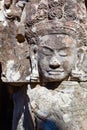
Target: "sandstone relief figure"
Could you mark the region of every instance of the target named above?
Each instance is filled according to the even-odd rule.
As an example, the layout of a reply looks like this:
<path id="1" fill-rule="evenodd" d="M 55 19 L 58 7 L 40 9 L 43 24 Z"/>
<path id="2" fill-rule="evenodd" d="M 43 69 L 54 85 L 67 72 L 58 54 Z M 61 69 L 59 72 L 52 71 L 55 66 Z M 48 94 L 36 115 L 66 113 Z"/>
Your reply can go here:
<path id="1" fill-rule="evenodd" d="M 60 23 L 52 21 L 49 23 L 45 21 L 42 26 L 41 22 L 33 26 L 36 28 L 39 35 L 38 46 L 37 52 L 36 52 L 38 56 L 36 57 L 37 59 L 40 82 L 38 85 L 36 82 L 36 88 L 32 89 L 33 85 L 31 85 L 31 90 L 28 90 L 28 94 L 30 98 L 30 102 L 33 113 L 34 112 L 37 122 L 37 128 L 38 130 L 42 128 L 44 130 L 50 129 L 59 130 L 69 130 L 78 129 L 80 130 L 83 126 L 79 124 L 83 120 L 78 120 L 79 114 L 75 117 L 74 112 L 73 110 L 74 106 L 73 105 L 76 105 L 79 100 L 79 98 L 77 102 L 75 95 L 74 97 L 74 94 L 78 95 L 78 90 L 77 92 L 74 90 L 80 87 L 78 83 L 73 81 L 69 82 L 67 81 L 71 80 L 75 81 L 75 79 L 79 81 L 81 79 L 80 77 L 81 75 L 85 76 L 82 70 L 79 74 L 79 67 L 78 65 L 83 62 L 83 50 L 81 52 L 82 47 L 80 38 L 78 33 L 80 33 L 80 29 L 79 32 L 78 32 L 78 28 L 81 29 L 81 26 L 74 22 L 63 22 L 61 21 Z M 67 82 L 63 82 L 60 86 L 59 84 L 64 80 Z M 81 51 L 80 54 L 79 55 L 79 51 Z M 62 88 L 66 86 L 68 87 L 64 88 Z M 74 121 L 72 119 L 76 118 Z M 70 92 L 69 88 L 70 89 L 72 90 Z M 77 109 L 78 109 L 77 105 L 76 108 Z M 70 109 L 68 112 L 68 108 Z M 58 87 L 58 85 L 59 86 L 59 90 Z M 45 30 L 44 32 L 42 31 Z M 79 62 L 78 64 L 76 63 Z M 53 90 L 48 90 L 51 89 Z M 46 105 L 45 107 L 43 106 Z M 79 111 L 81 110 L 76 110 Z"/>
<path id="2" fill-rule="evenodd" d="M 41 129 L 44 130 L 86 130 L 87 126 L 86 125 L 87 119 L 86 121 L 86 116 L 87 114 L 84 106 L 87 101 L 86 100 L 87 95 L 86 92 L 86 88 L 82 88 L 81 85 L 83 86 L 87 85 L 78 84 L 80 83 L 74 81 L 76 81 L 82 82 L 84 84 L 82 81 L 87 81 L 86 64 L 86 49 L 87 51 L 86 43 L 87 45 L 86 36 L 86 31 L 78 16 L 77 11 L 78 10 L 74 10 L 74 8 L 77 3 L 77 1 L 68 1 L 70 0 L 64 1 L 55 1 L 57 2 L 48 0 L 50 1 L 44 1 L 46 2 L 41 1 L 38 6 L 36 13 L 33 13 L 31 10 L 31 15 L 29 20 L 27 24 L 28 28 L 26 32 L 26 37 L 31 47 L 30 46 L 30 51 L 32 50 L 36 61 L 37 58 L 37 63 L 39 74 L 39 79 L 40 83 L 36 83 L 36 86 L 32 84 L 28 86 L 28 90 L 27 93 L 30 99 L 30 103 L 31 105 L 32 111 L 35 115 L 36 123 L 36 129 L 39 130 Z M 32 46 L 36 46 L 37 44 L 37 50 L 32 49 Z M 33 11 L 35 9 L 34 5 L 31 5 Z M 31 59 L 32 63 L 35 59 Z M 64 10 L 66 12 L 63 12 L 63 8 Z"/>
<path id="3" fill-rule="evenodd" d="M 60 1 L 56 2 L 52 1 L 43 1 L 43 0 L 39 2 L 38 7 L 34 4 L 29 4 L 29 6 L 31 9 L 28 15 L 27 14 L 26 31 L 26 37 L 28 41 L 28 42 L 31 46 L 30 47 L 30 52 L 31 52 L 30 56 L 31 64 L 31 68 L 35 68 L 33 66 L 32 63 L 33 65 L 36 60 L 34 62 L 34 59 L 37 59 L 38 62 L 37 50 L 39 50 L 34 48 L 38 48 L 39 43 L 42 45 L 45 44 L 47 44 L 47 41 L 44 40 L 48 37 L 50 36 L 48 34 L 52 33 L 53 30 L 55 33 L 62 34 L 62 33 L 67 35 L 67 33 L 70 33 L 72 37 L 74 37 L 74 38 L 78 44 L 77 45 L 77 58 L 75 62 L 74 66 L 71 73 L 70 72 L 70 77 L 72 74 L 72 78 L 74 76 L 74 72 L 77 71 L 77 66 L 78 66 L 78 71 L 80 71 L 80 75 L 78 72 L 77 72 L 79 76 L 78 77 L 78 81 L 79 79 L 81 80 L 80 76 L 82 75 L 81 73 L 84 73 L 85 76 L 85 74 L 86 73 L 82 72 L 83 69 L 81 67 L 83 63 L 84 59 L 84 58 L 86 55 L 86 41 L 85 24 L 84 25 L 81 21 L 85 18 L 85 22 L 86 24 L 86 10 L 85 5 L 81 0 L 80 4 L 82 4 L 84 8 L 85 11 L 79 10 L 79 3 L 78 5 L 77 1 L 72 1 L 72 2 L 68 0 L 66 1 Z M 42 41 L 42 44 L 40 40 L 40 38 L 41 40 L 42 35 L 45 35 Z M 73 21 L 77 23 L 69 23 L 69 21 Z M 80 16 L 84 16 L 84 18 L 80 18 Z M 32 69 L 31 69 L 31 73 L 33 73 L 33 69 Z M 59 28 L 56 24 L 57 23 L 59 24 Z M 49 27 L 50 28 L 53 28 L 49 30 L 51 31 L 48 31 Z M 54 23 L 55 25 L 56 26 L 52 26 Z M 80 32 L 77 34 L 76 31 Z M 41 24 L 39 28 L 39 23 Z M 73 36 L 74 35 L 78 35 L 76 36 L 78 37 Z M 66 29 L 61 29 L 61 28 L 65 28 Z M 46 26 L 47 24 L 48 28 Z M 70 29 L 70 30 L 68 29 L 69 27 Z M 35 44 L 35 46 L 32 45 Z M 76 30 L 74 29 L 77 28 Z M 31 57 L 32 56 L 33 54 L 33 57 Z M 79 13 L 80 11 L 80 15 Z M 57 31 L 58 29 L 58 33 Z M 49 39 L 51 38 L 47 38 Z M 54 37 L 53 39 L 55 39 Z M 69 25 L 70 24 L 72 25 Z M 50 42 L 49 40 L 48 41 Z M 57 41 L 58 43 L 58 40 Z M 81 69 L 81 72 L 80 70 Z M 85 80 L 86 82 L 86 79 Z"/>
<path id="4" fill-rule="evenodd" d="M 15 74 L 13 73 L 16 67 L 13 61 L 10 62 L 11 64 L 7 62 L 10 67 L 8 70 L 8 75 L 11 70 L 10 79 L 7 75 L 7 80 L 4 82 L 13 82 L 12 86 L 20 87 L 13 94 L 14 107 L 13 118 L 13 125 L 12 130 L 29 130 L 27 129 L 34 130 L 87 130 L 87 121 L 86 117 L 87 113 L 87 90 L 86 86 L 87 76 L 86 66 L 87 60 L 87 50 L 86 43 L 87 45 L 86 36 L 85 24 L 86 20 L 86 11 L 84 17 L 85 21 L 78 13 L 78 7 L 79 5 L 77 0 L 60 0 L 56 1 L 52 0 L 42 0 L 33 4 L 31 3 L 27 3 L 29 10 L 26 11 L 25 37 L 29 45 L 30 46 L 23 45 L 18 44 L 20 48 L 15 47 L 16 55 L 20 62 L 20 64 L 17 63 L 19 67 L 17 68 L 23 67 L 23 73 L 21 73 L 19 79 L 15 80 L 14 76 Z M 27 47 L 30 54 L 27 59 L 23 53 L 26 54 Z M 24 61 L 29 62 L 30 58 L 30 66 L 24 65 Z M 21 47 L 25 47 L 23 52 L 19 54 Z M 81 1 L 82 7 L 86 8 L 82 0 Z M 25 17 L 23 21 L 21 18 L 21 22 L 25 22 Z M 29 75 L 29 70 L 32 73 Z M 25 75 L 28 71 L 28 76 Z M 24 78 L 21 80 L 21 76 Z M 82 13 L 83 11 L 79 12 Z M 25 69 L 26 72 L 24 73 Z"/>
<path id="5" fill-rule="evenodd" d="M 87 114 L 85 105 L 87 101 L 86 100 L 87 95 L 86 92 L 86 88 L 82 88 L 82 86 L 87 86 L 82 81 L 86 81 L 86 44 L 86 36 L 84 27 L 80 22 L 77 16 L 77 11 L 73 9 L 77 3 L 76 1 L 72 1 L 67 0 L 64 5 L 61 0 L 59 3 L 53 1 L 49 1 L 45 3 L 42 0 L 38 7 L 35 14 L 35 5 L 30 5 L 31 8 L 30 13 L 31 15 L 28 20 L 26 29 L 26 36 L 27 40 L 30 45 L 30 55 L 31 65 L 31 76 L 26 79 L 31 81 L 31 85 L 28 85 L 27 95 L 30 100 L 28 103 L 28 110 L 30 107 L 32 116 L 33 125 L 31 129 L 35 129 L 33 127 L 37 130 L 79 130 L 86 130 L 87 126 L 86 125 L 87 120 L 86 119 Z M 25 126 L 23 122 L 24 121 L 23 110 L 22 113 L 19 112 L 19 116 L 19 120 L 17 125 L 17 129 L 26 129 L 30 126 Z M 16 99 L 19 104 L 19 99 L 23 99 L 21 100 L 24 101 L 23 94 L 20 95 L 20 98 L 16 98 L 16 92 L 14 98 L 15 96 L 14 102 Z M 39 81 L 38 83 L 36 82 L 33 85 L 32 80 L 37 78 L 40 78 L 36 81 Z M 35 77 L 34 70 L 38 71 L 39 75 Z M 64 8 L 66 12 L 61 12 Z M 74 81 L 82 82 L 83 83 L 79 83 Z M 22 106 L 26 106 L 23 103 Z M 23 89 L 22 87 L 19 92 Z M 16 114 L 18 116 L 15 112 L 14 119 Z M 12 123 L 15 125 L 15 122 Z M 17 104 L 14 105 L 17 106 Z M 16 110 L 18 109 L 13 109 Z"/>

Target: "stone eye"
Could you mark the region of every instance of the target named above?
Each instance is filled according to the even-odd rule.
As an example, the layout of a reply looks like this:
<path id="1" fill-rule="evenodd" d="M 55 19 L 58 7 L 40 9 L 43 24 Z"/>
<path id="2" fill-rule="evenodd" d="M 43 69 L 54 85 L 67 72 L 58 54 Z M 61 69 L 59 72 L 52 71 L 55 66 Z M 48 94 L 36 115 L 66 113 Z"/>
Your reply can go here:
<path id="1" fill-rule="evenodd" d="M 60 49 L 59 54 L 61 57 L 65 57 L 69 55 L 63 50 L 61 50 Z"/>
<path id="2" fill-rule="evenodd" d="M 42 53 L 45 55 L 49 56 L 53 54 L 53 51 L 49 48 L 46 47 L 42 48 Z"/>

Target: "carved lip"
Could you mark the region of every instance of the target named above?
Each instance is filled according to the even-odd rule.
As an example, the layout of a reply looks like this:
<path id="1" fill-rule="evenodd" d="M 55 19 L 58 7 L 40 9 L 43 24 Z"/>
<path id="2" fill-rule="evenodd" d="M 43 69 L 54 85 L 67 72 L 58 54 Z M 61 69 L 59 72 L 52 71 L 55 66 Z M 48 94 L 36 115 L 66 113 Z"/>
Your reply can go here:
<path id="1" fill-rule="evenodd" d="M 64 72 L 64 70 L 60 69 L 56 69 L 58 70 L 52 70 L 46 71 L 51 75 L 58 75 Z"/>

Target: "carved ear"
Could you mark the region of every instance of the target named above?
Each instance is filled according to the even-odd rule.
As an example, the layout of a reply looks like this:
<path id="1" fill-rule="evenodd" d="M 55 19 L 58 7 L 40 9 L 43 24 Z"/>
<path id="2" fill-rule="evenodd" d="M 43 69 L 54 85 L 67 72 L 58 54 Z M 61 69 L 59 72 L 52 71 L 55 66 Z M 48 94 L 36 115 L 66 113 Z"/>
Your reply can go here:
<path id="1" fill-rule="evenodd" d="M 85 54 L 86 48 L 85 47 L 81 47 L 77 49 L 77 60 L 75 64 L 74 68 L 71 73 L 71 79 L 77 80 L 81 80 L 81 77 L 84 77 L 85 74 L 82 67 L 83 65 Z"/>
<path id="2" fill-rule="evenodd" d="M 84 59 L 85 52 L 85 48 L 83 47 L 79 48 L 78 47 L 77 54 L 77 59 L 78 61 L 77 66 L 80 67 L 81 67 L 82 64 Z M 82 68 L 78 68 L 80 69 Z"/>
<path id="3" fill-rule="evenodd" d="M 83 74 L 80 75 L 80 81 L 87 81 L 87 47 L 85 46 L 84 48 L 83 46 L 84 54 L 83 60 L 81 64 L 81 69 L 83 73 Z"/>
<path id="4" fill-rule="evenodd" d="M 30 80 L 34 82 L 38 82 L 39 80 L 38 66 L 38 52 L 37 54 L 38 50 L 38 46 L 36 45 L 31 45 L 30 50 L 30 55 L 31 65 L 31 69 Z"/>

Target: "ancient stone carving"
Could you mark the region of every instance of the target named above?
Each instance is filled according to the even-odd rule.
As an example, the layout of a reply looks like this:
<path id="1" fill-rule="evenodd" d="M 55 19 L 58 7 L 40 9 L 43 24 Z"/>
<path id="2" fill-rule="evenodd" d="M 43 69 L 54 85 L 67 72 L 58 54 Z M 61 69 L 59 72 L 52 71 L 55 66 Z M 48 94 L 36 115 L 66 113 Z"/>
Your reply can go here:
<path id="1" fill-rule="evenodd" d="M 34 44 L 38 46 L 38 50 L 35 54 L 35 56 L 37 52 L 38 56 L 37 57 L 38 63 L 40 60 L 39 68 L 40 76 L 43 80 L 46 77 L 49 79 L 49 74 L 51 77 L 51 72 L 47 72 L 52 70 L 49 69 L 53 69 L 54 71 L 53 73 L 57 73 L 55 71 L 56 70 L 59 68 L 61 68 L 60 72 L 61 71 L 63 71 L 61 67 L 58 67 L 62 65 L 54 65 L 57 67 L 54 67 L 51 65 L 53 61 L 57 63 L 56 59 L 59 60 L 57 59 L 61 60 L 61 63 L 64 68 L 69 69 L 69 65 L 71 68 L 67 75 L 60 81 L 65 80 L 67 76 L 68 78 L 67 80 L 77 79 L 75 80 L 84 80 L 80 77 L 86 77 L 86 73 L 82 71 L 80 66 L 84 66 L 81 64 L 83 64 L 84 54 L 86 54 L 86 49 L 85 45 L 87 44 L 86 38 L 86 34 L 84 26 L 80 23 L 80 19 L 77 13 L 78 6 L 75 9 L 75 5 L 78 5 L 77 2 L 78 1 L 72 1 L 66 0 L 68 1 L 44 1 L 46 2 L 40 1 L 40 3 L 38 5 L 37 10 L 36 7 L 34 4 L 28 5 L 31 7 L 30 14 L 30 15 L 27 21 L 26 32 L 26 37 L 29 43 L 30 44 Z M 72 60 L 70 61 L 68 56 L 70 56 L 70 54 L 68 50 L 61 50 L 61 52 L 59 52 L 62 47 L 62 45 L 69 42 L 69 44 L 70 48 L 72 48 L 70 41 L 76 46 L 72 49 L 71 49 L 69 49 L 75 51 L 70 53 L 72 54 L 71 58 Z M 68 59 L 71 64 L 71 65 L 68 64 L 68 60 L 65 67 L 63 64 L 62 58 L 63 59 L 65 63 L 64 57 L 67 60 Z M 49 70 L 44 70 L 44 66 L 45 68 L 48 63 L 49 68 L 46 68 Z M 65 53 L 65 55 L 63 57 L 63 54 L 58 54 L 60 53 Z M 56 74 L 57 80 L 59 79 L 58 75 Z M 31 58 L 32 63 L 35 60 Z M 44 71 L 46 71 L 44 73 L 46 73 L 44 77 L 43 70 Z M 57 53 L 55 53 L 55 49 L 57 49 L 56 52 Z M 42 63 L 42 69 L 40 66 Z M 76 57 L 72 57 L 74 54 L 75 56 Z M 56 80 L 55 77 L 54 75 L 54 79 Z M 50 80 L 51 81 L 52 81 L 52 77 Z M 66 49 L 66 45 L 64 45 L 65 47 Z M 60 55 L 60 57 L 57 56 Z M 86 80 L 86 78 L 83 79 Z M 33 55 L 34 58 L 34 53 Z M 44 61 L 41 60 L 43 59 Z M 35 11 L 36 9 L 36 13 Z M 59 47 L 60 45 L 60 49 Z M 47 60 L 46 58 L 47 56 Z"/>
<path id="2" fill-rule="evenodd" d="M 13 1 L 12 6 L 10 2 L 5 1 L 5 19 L 8 24 L 6 24 L 6 31 L 5 28 L 1 28 L 3 33 L 6 35 L 6 39 L 8 39 L 8 42 L 4 40 L 4 36 L 1 35 L 0 51 L 1 51 L 0 57 L 2 66 L 2 70 L 1 79 L 5 82 L 10 82 L 14 86 L 21 86 L 18 90 L 14 92 L 13 97 L 14 105 L 13 122 L 13 126 L 12 130 L 28 130 L 26 129 L 35 130 L 71 130 L 86 130 L 87 128 L 86 123 L 87 121 L 84 115 L 87 115 L 86 107 L 87 101 L 87 92 L 86 88 L 87 74 L 87 44 L 86 9 L 83 0 L 79 2 L 76 0 L 41 0 L 37 1 L 29 2 L 24 6 L 26 7 L 21 7 L 19 1 Z M 22 11 L 20 11 L 9 14 L 9 9 L 13 11 L 17 8 Z M 12 35 L 8 34 L 10 29 Z M 28 87 L 26 83 L 29 83 Z M 80 103 L 81 100 L 84 103 Z M 19 83 L 22 82 L 23 84 Z"/>
<path id="3" fill-rule="evenodd" d="M 32 50 L 33 52 L 33 56 L 34 57 L 30 56 L 32 63 L 34 59 L 37 59 L 37 62 L 31 64 L 31 68 L 35 67 L 37 63 L 38 67 L 39 75 L 39 81 L 40 81 L 39 85 L 35 85 L 33 86 L 37 88 L 32 89 L 33 85 L 32 85 L 28 87 L 28 91 L 27 93 L 30 98 L 30 102 L 32 110 L 35 115 L 36 121 L 37 119 L 36 128 L 37 130 L 41 129 L 46 130 L 52 130 L 50 129 L 59 130 L 57 129 L 64 130 L 73 130 L 73 129 L 77 130 L 86 129 L 86 123 L 85 125 L 86 120 L 84 116 L 82 115 L 80 119 L 77 118 L 80 116 L 80 113 L 76 115 L 74 114 L 78 111 L 82 113 L 77 106 L 79 106 L 78 93 L 80 94 L 79 100 L 80 99 L 82 99 L 81 92 L 84 93 L 85 97 L 86 97 L 87 97 L 87 93 L 86 96 L 82 87 L 80 90 L 80 87 L 78 83 L 72 81 L 87 81 L 86 64 L 86 48 L 87 42 L 85 26 L 81 22 L 81 16 L 80 18 L 77 12 L 78 8 L 74 5 L 78 5 L 77 1 L 71 1 L 67 0 L 63 1 L 54 1 L 50 0 L 52 1 L 44 1 L 46 2 L 40 1 L 40 2 L 37 6 L 33 5 L 28 5 L 31 7 L 29 19 L 28 19 L 26 27 L 26 37 L 31 47 L 30 47 L 30 51 Z M 82 110 L 85 103 L 85 102 L 80 106 L 81 110 Z M 32 47 L 37 46 L 38 49 L 35 51 Z M 67 82 L 63 82 L 61 85 L 60 83 L 65 80 L 67 80 Z M 33 71 L 31 71 L 33 77 Z M 50 89 L 56 89 L 54 90 L 48 90 Z M 86 98 L 84 99 L 87 103 Z M 68 81 L 71 80 L 71 82 Z M 45 107 L 43 106 L 46 105 Z"/>
<path id="4" fill-rule="evenodd" d="M 6 18 L 11 19 L 15 19 L 16 17 L 19 21 L 22 13 L 22 11 L 23 10 L 25 3 L 28 1 L 22 1 L 18 0 L 20 1 L 15 0 L 11 1 L 9 0 L 5 0 L 4 3 L 4 10 Z"/>

